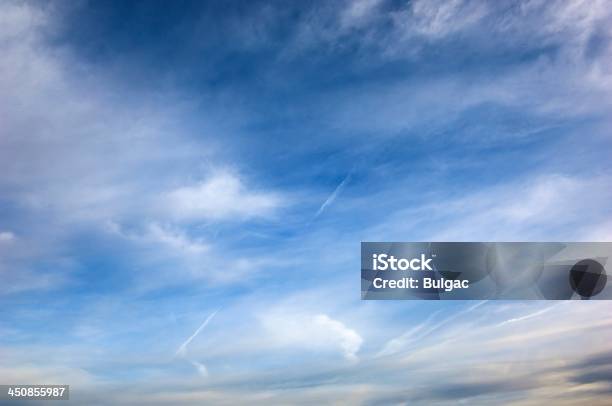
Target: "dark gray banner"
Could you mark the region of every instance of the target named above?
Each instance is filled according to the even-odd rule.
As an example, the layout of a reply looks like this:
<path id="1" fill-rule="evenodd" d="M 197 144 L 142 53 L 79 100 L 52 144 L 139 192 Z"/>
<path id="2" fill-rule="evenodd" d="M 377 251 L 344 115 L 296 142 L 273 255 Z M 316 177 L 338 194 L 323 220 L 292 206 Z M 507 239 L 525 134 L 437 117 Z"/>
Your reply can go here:
<path id="1" fill-rule="evenodd" d="M 607 283 L 608 259 L 612 254 L 612 242 L 361 242 L 361 297 L 368 300 L 387 299 L 466 300 L 504 299 L 527 300 L 612 300 L 612 287 Z"/>

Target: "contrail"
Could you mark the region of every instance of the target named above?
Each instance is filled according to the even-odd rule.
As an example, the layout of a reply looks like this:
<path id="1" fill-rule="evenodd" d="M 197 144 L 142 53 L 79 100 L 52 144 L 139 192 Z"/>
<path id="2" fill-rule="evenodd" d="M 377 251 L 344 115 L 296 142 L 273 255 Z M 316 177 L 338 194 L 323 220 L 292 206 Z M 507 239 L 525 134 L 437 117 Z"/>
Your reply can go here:
<path id="1" fill-rule="evenodd" d="M 429 316 L 425 321 L 401 335 L 388 341 L 383 348 L 383 349 L 376 354 L 377 357 L 391 355 L 398 352 L 407 345 L 417 343 L 439 329 L 459 318 L 474 311 L 474 310 L 488 302 L 488 300 L 483 300 L 457 312 L 433 325 L 432 324 L 436 316 L 441 311 L 437 311 Z"/>
<path id="2" fill-rule="evenodd" d="M 321 215 L 326 208 L 328 206 L 334 202 L 343 190 L 347 183 L 349 182 L 352 175 L 352 170 L 342 181 L 325 201 L 320 207 L 316 213 L 313 219 L 315 219 Z"/>
<path id="3" fill-rule="evenodd" d="M 415 326 L 401 335 L 390 340 L 386 343 L 382 350 L 379 351 L 376 355 L 376 357 L 384 356 L 393 354 L 398 352 L 398 348 L 414 341 L 415 341 L 415 336 L 420 332 L 426 327 L 431 324 L 432 320 L 442 311 L 438 310 L 428 316 L 426 320 Z"/>
<path id="4" fill-rule="evenodd" d="M 200 333 L 213 318 L 217 313 L 220 309 L 217 309 L 206 318 L 206 319 L 190 337 L 184 342 L 180 345 L 175 354 L 175 356 L 184 356 L 185 354 L 187 345 Z"/>
<path id="5" fill-rule="evenodd" d="M 562 303 L 556 303 L 552 305 L 540 310 L 521 316 L 514 318 L 509 319 L 502 322 L 497 325 L 498 327 L 504 325 L 511 323 L 518 322 L 536 317 L 537 317 L 548 312 L 554 308 L 558 306 L 564 304 Z"/>
<path id="6" fill-rule="evenodd" d="M 461 310 L 436 324 L 422 334 L 421 338 L 426 336 L 444 326 L 448 324 L 458 318 L 470 313 L 479 307 L 483 305 L 490 300 L 482 300 L 465 309 Z"/>

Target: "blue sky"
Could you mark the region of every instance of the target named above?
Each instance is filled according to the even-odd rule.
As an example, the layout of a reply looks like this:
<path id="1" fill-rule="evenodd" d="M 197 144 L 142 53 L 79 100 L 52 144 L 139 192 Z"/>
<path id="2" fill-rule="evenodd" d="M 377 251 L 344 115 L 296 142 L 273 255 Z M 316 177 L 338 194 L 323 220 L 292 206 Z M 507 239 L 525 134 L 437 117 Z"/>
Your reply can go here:
<path id="1" fill-rule="evenodd" d="M 8 0 L 0 8 L 0 383 L 70 383 L 74 404 L 287 404 L 338 403 L 361 404 L 446 403 L 585 404 L 609 403 L 612 390 L 611 306 L 605 302 L 360 302 L 359 241 L 611 241 L 612 14 L 605 1 L 528 1 L 506 2 L 368 0 L 328 2 L 24 2 Z"/>

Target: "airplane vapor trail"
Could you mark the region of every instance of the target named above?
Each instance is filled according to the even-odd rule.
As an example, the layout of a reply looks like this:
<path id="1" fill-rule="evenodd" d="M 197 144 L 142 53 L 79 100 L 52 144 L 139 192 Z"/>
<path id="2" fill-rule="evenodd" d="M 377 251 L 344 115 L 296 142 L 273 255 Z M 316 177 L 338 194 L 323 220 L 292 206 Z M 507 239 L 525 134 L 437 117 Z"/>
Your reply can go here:
<path id="1" fill-rule="evenodd" d="M 200 326 L 195 331 L 195 332 L 180 345 L 175 354 L 175 357 L 179 355 L 184 356 L 185 354 L 187 345 L 205 328 L 208 323 L 212 320 L 219 310 L 215 310 L 214 312 L 210 314 Z"/>

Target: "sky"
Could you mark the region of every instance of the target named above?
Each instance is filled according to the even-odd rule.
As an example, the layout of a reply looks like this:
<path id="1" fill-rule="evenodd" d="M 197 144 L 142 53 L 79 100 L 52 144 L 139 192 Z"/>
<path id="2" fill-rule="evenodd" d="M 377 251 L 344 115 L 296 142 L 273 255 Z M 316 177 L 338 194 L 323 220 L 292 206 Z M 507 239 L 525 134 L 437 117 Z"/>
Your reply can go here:
<path id="1" fill-rule="evenodd" d="M 604 1 L 424 1 L 370 0 L 324 2 L 236 1 L 211 2 L 25 1 L 4 0 L 0 6 L 0 384 L 71 384 L 71 404 L 105 405 L 282 404 L 514 404 L 610 404 L 612 398 L 612 306 L 609 302 L 495 301 L 360 301 L 360 241 L 612 241 L 612 8 Z"/>

